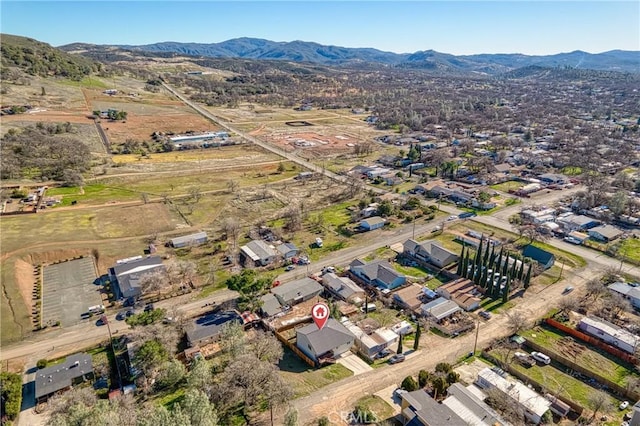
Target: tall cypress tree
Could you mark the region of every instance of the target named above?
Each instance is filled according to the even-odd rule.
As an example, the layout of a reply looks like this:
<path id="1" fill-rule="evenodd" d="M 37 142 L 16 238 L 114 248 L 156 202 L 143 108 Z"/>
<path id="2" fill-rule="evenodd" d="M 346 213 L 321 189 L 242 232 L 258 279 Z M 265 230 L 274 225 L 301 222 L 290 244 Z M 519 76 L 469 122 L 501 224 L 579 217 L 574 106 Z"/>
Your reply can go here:
<path id="1" fill-rule="evenodd" d="M 420 324 L 418 321 L 417 325 L 414 342 L 413 349 L 415 350 L 413 351 L 418 350 L 419 346 L 419 342 L 421 334 L 421 329 Z"/>
<path id="2" fill-rule="evenodd" d="M 515 257 L 514 260 L 511 270 L 510 275 L 511 273 L 512 278 L 515 278 L 516 276 L 518 264 L 518 261 Z"/>
<path id="3" fill-rule="evenodd" d="M 398 346 L 397 349 L 396 353 L 399 354 L 401 354 L 403 351 L 403 341 L 402 343 L 403 338 L 403 334 L 399 334 Z"/>
<path id="4" fill-rule="evenodd" d="M 463 266 L 463 274 L 462 274 L 464 278 L 469 278 L 469 270 L 468 272 L 469 266 L 469 250 L 467 250 L 466 255 L 464 259 Z"/>
<path id="5" fill-rule="evenodd" d="M 483 287 L 490 284 L 488 281 L 488 269 L 485 267 L 484 267 L 480 275 L 480 282 Z"/>
<path id="6" fill-rule="evenodd" d="M 483 255 L 483 264 L 486 266 L 488 264 L 490 251 L 489 248 L 490 243 L 488 237 L 487 239 L 487 246 Z"/>
<path id="7" fill-rule="evenodd" d="M 509 264 L 509 262 L 510 256 L 508 251 L 506 254 L 506 257 L 503 263 L 502 268 L 502 275 L 505 276 L 507 275 Z"/>
<path id="8" fill-rule="evenodd" d="M 462 276 L 463 259 L 464 259 L 465 252 L 465 248 L 463 245 L 461 254 L 458 261 L 458 263 L 456 273 L 458 276 Z"/>
<path id="9" fill-rule="evenodd" d="M 525 261 L 521 262 L 520 268 L 518 272 L 517 277 L 520 281 L 521 280 L 523 279 L 524 271 L 524 262 Z"/>
<path id="10" fill-rule="evenodd" d="M 493 270 L 498 268 L 495 268 L 495 262 L 496 258 L 495 249 L 495 245 L 492 245 L 491 248 L 491 253 L 489 257 L 489 261 L 487 265 L 488 268 Z"/>
<path id="11" fill-rule="evenodd" d="M 507 280 L 505 286 L 503 290 L 502 298 L 502 302 L 505 303 L 508 301 L 509 295 L 510 290 L 511 280 L 510 276 L 507 276 Z"/>
<path id="12" fill-rule="evenodd" d="M 524 280 L 524 288 L 526 289 L 528 288 L 530 284 L 532 268 L 532 264 L 530 263 L 528 268 L 527 273 Z"/>

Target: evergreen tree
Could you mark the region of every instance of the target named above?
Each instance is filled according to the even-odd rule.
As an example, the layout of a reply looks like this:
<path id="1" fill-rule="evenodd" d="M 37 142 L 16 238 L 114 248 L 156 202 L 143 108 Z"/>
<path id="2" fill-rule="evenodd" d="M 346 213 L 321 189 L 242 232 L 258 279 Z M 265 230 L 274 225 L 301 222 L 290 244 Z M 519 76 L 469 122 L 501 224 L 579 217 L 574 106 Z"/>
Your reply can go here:
<path id="1" fill-rule="evenodd" d="M 396 353 L 399 354 L 401 354 L 403 351 L 403 335 L 401 334 L 399 334 L 398 345 Z"/>
<path id="2" fill-rule="evenodd" d="M 525 261 L 521 262 L 519 270 L 517 275 L 517 279 L 521 280 L 523 279 L 524 271 L 524 262 Z"/>
<path id="3" fill-rule="evenodd" d="M 462 271 L 462 276 L 465 278 L 469 278 L 469 270 L 468 272 L 469 264 L 469 250 L 467 250 L 466 253 L 466 255 L 463 262 Z"/>
<path id="4" fill-rule="evenodd" d="M 479 266 L 481 262 L 482 256 L 483 245 L 483 241 L 481 239 L 474 259 L 474 264 L 477 266 Z"/>
<path id="5" fill-rule="evenodd" d="M 419 346 L 419 342 L 421 334 L 421 328 L 419 323 L 417 323 L 416 331 L 415 336 L 414 343 L 413 347 L 414 351 L 418 350 Z"/>
<path id="6" fill-rule="evenodd" d="M 493 293 L 493 282 L 491 281 L 492 282 L 488 282 L 482 287 L 485 288 L 486 288 L 485 295 L 492 297 Z"/>
<path id="7" fill-rule="evenodd" d="M 488 281 L 492 281 L 491 278 L 493 277 L 488 277 L 488 269 L 485 267 L 484 266 L 482 272 L 481 270 L 480 279 L 480 285 L 484 287 L 492 284 Z"/>
<path id="8" fill-rule="evenodd" d="M 516 278 L 517 269 L 518 265 L 518 260 L 515 258 L 514 257 L 510 275 L 513 277 L 511 278 Z"/>
<path id="9" fill-rule="evenodd" d="M 528 268 L 527 273 L 524 280 L 524 288 L 526 289 L 528 288 L 530 284 L 532 268 L 532 264 L 530 263 Z"/>
<path id="10" fill-rule="evenodd" d="M 510 289 L 511 281 L 511 277 L 509 276 L 507 276 L 507 280 L 504 287 L 502 297 L 502 302 L 505 303 L 508 301 Z"/>
<path id="11" fill-rule="evenodd" d="M 488 264 L 490 251 L 489 248 L 489 241 L 487 238 L 487 246 L 484 253 L 483 254 L 483 264 L 486 266 Z"/>
<path id="12" fill-rule="evenodd" d="M 465 248 L 463 245 L 461 254 L 458 261 L 458 263 L 456 273 L 458 276 L 462 276 L 463 258 L 464 260 L 465 252 Z"/>
<path id="13" fill-rule="evenodd" d="M 496 246 L 492 245 L 491 252 L 487 266 L 489 269 L 496 270 L 495 264 L 496 256 L 495 251 L 495 247 Z"/>
<path id="14" fill-rule="evenodd" d="M 509 262 L 510 256 L 508 252 L 507 251 L 506 256 L 502 265 L 502 275 L 505 276 L 506 276 L 508 272 Z"/>

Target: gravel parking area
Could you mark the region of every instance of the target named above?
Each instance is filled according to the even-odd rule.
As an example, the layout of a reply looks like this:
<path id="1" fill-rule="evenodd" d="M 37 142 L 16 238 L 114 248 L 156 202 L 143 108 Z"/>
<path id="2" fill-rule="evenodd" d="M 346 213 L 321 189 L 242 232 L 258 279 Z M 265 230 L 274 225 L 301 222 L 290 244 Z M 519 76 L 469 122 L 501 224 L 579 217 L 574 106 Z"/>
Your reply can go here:
<path id="1" fill-rule="evenodd" d="M 43 324 L 50 324 L 60 321 L 62 326 L 70 326 L 82 322 L 81 315 L 87 312 L 89 306 L 101 304 L 100 286 L 93 283 L 97 277 L 93 257 L 88 257 L 51 265 L 44 267 L 43 296 Z"/>

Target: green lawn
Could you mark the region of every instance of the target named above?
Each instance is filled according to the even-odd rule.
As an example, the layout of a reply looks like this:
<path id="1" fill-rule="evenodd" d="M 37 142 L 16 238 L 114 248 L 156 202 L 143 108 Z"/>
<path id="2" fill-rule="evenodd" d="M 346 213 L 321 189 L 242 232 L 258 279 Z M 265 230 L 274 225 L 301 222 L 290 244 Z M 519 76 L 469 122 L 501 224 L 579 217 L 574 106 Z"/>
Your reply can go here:
<path id="1" fill-rule="evenodd" d="M 356 402 L 354 406 L 360 406 L 371 411 L 375 415 L 377 420 L 383 420 L 389 418 L 393 416 L 394 412 L 393 408 L 385 401 L 381 398 L 375 395 L 369 395 L 362 397 Z"/>
<path id="2" fill-rule="evenodd" d="M 489 186 L 493 189 L 497 191 L 505 192 L 509 192 L 509 190 L 513 190 L 515 191 L 523 187 L 525 184 L 521 182 L 513 181 L 509 181 L 497 184 L 496 184 Z"/>
<path id="3" fill-rule="evenodd" d="M 622 243 L 618 251 L 619 254 L 637 262 L 640 262 L 640 239 L 626 238 Z"/>
<path id="4" fill-rule="evenodd" d="M 496 313 L 507 310 L 514 306 L 514 302 L 509 302 L 503 303 L 502 298 L 493 299 L 488 297 L 483 300 L 480 305 L 483 309 L 487 311 Z"/>
<path id="5" fill-rule="evenodd" d="M 356 204 L 352 201 L 348 201 L 350 202 L 345 202 L 331 206 L 313 214 L 314 215 L 319 215 L 321 222 L 324 226 L 329 226 L 338 227 L 347 224 L 351 222 L 351 213 L 347 208 Z"/>
<path id="6" fill-rule="evenodd" d="M 340 364 L 333 364 L 317 369 L 311 367 L 305 363 L 292 351 L 285 347 L 284 352 L 284 356 L 279 365 L 282 375 L 293 387 L 295 398 L 308 395 L 317 390 L 325 386 L 345 378 L 353 375 L 353 372 Z"/>

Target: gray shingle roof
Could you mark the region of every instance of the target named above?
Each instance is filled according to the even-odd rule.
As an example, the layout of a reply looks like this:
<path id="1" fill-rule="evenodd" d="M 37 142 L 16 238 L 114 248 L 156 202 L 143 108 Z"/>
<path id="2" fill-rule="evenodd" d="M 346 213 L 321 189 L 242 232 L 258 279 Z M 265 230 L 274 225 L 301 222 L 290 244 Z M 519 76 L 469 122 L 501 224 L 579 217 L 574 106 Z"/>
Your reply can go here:
<path id="1" fill-rule="evenodd" d="M 269 291 L 285 303 L 300 297 L 307 298 L 311 296 L 322 292 L 323 288 L 318 282 L 310 278 L 306 277 L 301 279 L 293 281 L 274 287 Z"/>
<path id="2" fill-rule="evenodd" d="M 324 285 L 336 294 L 337 294 L 345 300 L 349 299 L 352 296 L 357 293 L 364 293 L 364 290 L 355 283 L 350 279 L 346 277 L 339 277 L 333 273 L 328 273 L 322 276 L 322 280 Z"/>
<path id="3" fill-rule="evenodd" d="M 440 320 L 449 316 L 456 312 L 461 311 L 461 308 L 453 301 L 445 299 L 441 297 L 426 304 L 421 305 L 420 310 L 425 314 L 427 314 L 433 317 L 437 320 Z"/>
<path id="4" fill-rule="evenodd" d="M 277 256 L 277 251 L 271 246 L 261 240 L 254 240 L 241 247 L 241 250 L 249 256 L 254 261 L 271 257 Z"/>
<path id="5" fill-rule="evenodd" d="M 314 324 L 310 324 L 297 330 L 297 334 L 306 336 L 310 344 L 315 355 L 321 355 L 341 345 L 354 341 L 355 337 L 347 328 L 333 318 L 329 318 L 326 324 L 321 330 Z"/>
<path id="6" fill-rule="evenodd" d="M 74 379 L 93 372 L 92 360 L 91 356 L 85 353 L 78 353 L 67 357 L 63 363 L 41 369 L 36 372 L 35 385 L 35 395 L 36 399 L 46 396 L 70 386 Z"/>
<path id="7" fill-rule="evenodd" d="M 376 279 L 384 283 L 391 284 L 396 278 L 404 276 L 399 273 L 392 267 L 390 263 L 385 260 L 376 260 L 362 266 L 362 269 L 367 278 L 372 281 Z"/>
<path id="8" fill-rule="evenodd" d="M 277 298 L 271 293 L 267 293 L 261 297 L 262 304 L 261 308 L 264 313 L 269 316 L 272 316 L 280 312 L 281 312 L 281 305 Z"/>

